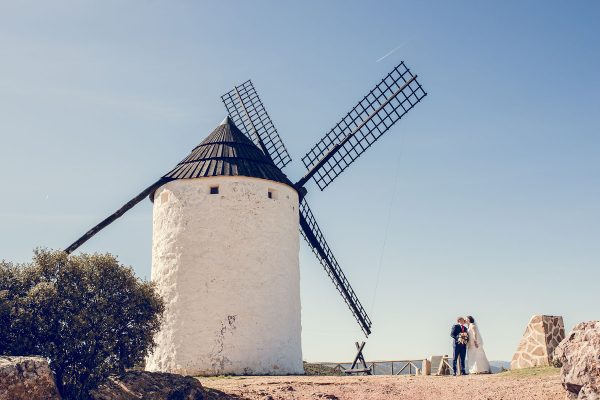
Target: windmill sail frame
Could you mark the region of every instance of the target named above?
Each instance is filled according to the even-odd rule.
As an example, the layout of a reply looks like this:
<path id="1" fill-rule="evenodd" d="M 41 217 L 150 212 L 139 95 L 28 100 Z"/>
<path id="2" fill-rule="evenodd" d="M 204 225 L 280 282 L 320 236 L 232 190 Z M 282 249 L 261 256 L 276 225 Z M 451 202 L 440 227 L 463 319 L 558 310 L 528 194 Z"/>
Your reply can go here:
<path id="1" fill-rule="evenodd" d="M 318 225 L 314 216 L 305 199 L 302 199 L 300 206 L 300 223 L 302 235 L 334 284 L 365 334 L 367 337 L 371 332 L 371 321 L 341 268 L 325 239 L 323 234 Z"/>
<path id="2" fill-rule="evenodd" d="M 309 172 L 295 185 L 304 186 L 312 177 L 322 191 L 399 120 L 427 95 L 415 76 L 402 61 L 355 106 L 318 142 L 311 149 L 302 159 Z"/>
<path id="3" fill-rule="evenodd" d="M 264 106 L 251 80 L 248 80 L 221 96 L 221 99 L 229 115 L 237 126 L 269 156 L 278 168 L 282 169 L 292 160 L 280 136 Z"/>

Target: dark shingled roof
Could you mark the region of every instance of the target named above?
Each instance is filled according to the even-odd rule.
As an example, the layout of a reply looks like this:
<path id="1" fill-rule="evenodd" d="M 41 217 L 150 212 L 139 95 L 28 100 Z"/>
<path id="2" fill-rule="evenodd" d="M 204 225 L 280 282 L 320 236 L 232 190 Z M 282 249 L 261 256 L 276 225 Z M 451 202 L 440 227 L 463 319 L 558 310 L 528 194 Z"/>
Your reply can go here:
<path id="1" fill-rule="evenodd" d="M 163 177 L 168 180 L 197 178 L 215 176 L 244 176 L 260 178 L 279 182 L 293 186 L 293 184 L 279 168 L 248 138 L 236 127 L 228 116 L 209 136 L 193 149 L 191 153 L 174 168 Z"/>

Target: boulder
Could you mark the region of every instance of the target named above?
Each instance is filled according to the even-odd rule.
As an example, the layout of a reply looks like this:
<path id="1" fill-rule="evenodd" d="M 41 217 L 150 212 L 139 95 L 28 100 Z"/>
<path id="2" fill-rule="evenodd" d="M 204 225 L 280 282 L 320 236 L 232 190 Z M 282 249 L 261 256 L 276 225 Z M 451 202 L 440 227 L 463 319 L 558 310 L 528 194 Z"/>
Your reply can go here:
<path id="1" fill-rule="evenodd" d="M 600 400 L 600 321 L 590 321 L 581 323 L 575 326 L 569 334 L 559 345 L 555 351 L 554 356 L 562 363 L 561 374 L 562 384 L 567 391 L 568 399 L 593 400 Z"/>
<path id="2" fill-rule="evenodd" d="M 193 377 L 167 373 L 140 371 L 129 371 L 120 376 L 112 376 L 95 390 L 90 393 L 93 400 L 138 400 L 142 399 L 147 400 L 201 400 L 205 398 L 202 386 L 198 380 Z"/>
<path id="3" fill-rule="evenodd" d="M 2 356 L 0 359 L 0 400 L 50 400 L 61 399 L 51 370 L 46 359 L 41 357 L 24 357 Z"/>

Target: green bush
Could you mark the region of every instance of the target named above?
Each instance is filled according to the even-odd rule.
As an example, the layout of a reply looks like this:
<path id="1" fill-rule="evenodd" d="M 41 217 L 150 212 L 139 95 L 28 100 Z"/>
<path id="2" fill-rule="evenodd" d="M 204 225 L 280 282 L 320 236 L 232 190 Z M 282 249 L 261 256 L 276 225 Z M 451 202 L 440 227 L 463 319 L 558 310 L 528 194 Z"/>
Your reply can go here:
<path id="1" fill-rule="evenodd" d="M 69 256 L 65 253 L 37 250 L 31 263 L 22 265 L 0 262 L 0 355 L 41 355 L 47 357 L 55 374 L 58 388 L 65 399 L 86 399 L 90 390 L 95 388 L 111 374 L 124 372 L 125 368 L 130 368 L 144 359 L 155 344 L 153 337 L 159 329 L 164 305 L 153 284 L 138 279 L 131 268 L 120 265 L 115 257 L 109 254 L 102 254 Z"/>

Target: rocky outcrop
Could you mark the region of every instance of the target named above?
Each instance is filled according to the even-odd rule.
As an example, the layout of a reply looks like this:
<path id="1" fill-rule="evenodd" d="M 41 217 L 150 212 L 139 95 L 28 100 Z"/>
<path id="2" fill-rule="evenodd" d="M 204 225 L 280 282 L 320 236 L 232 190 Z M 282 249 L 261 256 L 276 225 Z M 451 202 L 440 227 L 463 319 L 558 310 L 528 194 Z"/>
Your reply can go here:
<path id="1" fill-rule="evenodd" d="M 528 325 L 511 362 L 511 369 L 529 368 L 539 366 L 547 366 L 551 364 L 554 350 L 564 338 L 564 326 L 562 316 L 534 315 L 530 320 Z"/>
<path id="2" fill-rule="evenodd" d="M 569 399 L 592 400 L 600 400 L 600 321 L 592 321 L 578 324 L 560 344 L 555 351 L 554 356 L 562 363 L 561 374 L 562 383 L 567 392 Z"/>
<path id="3" fill-rule="evenodd" d="M 143 371 L 130 371 L 121 376 L 114 376 L 91 393 L 94 400 L 138 400 L 142 399 L 147 400 L 201 400 L 205 398 L 203 389 L 199 381 L 192 377 L 179 375 L 175 374 Z"/>
<path id="4" fill-rule="evenodd" d="M 0 400 L 53 400 L 61 398 L 55 383 L 54 377 L 46 359 L 41 357 L 17 357 L 5 356 L 0 358 Z"/>

